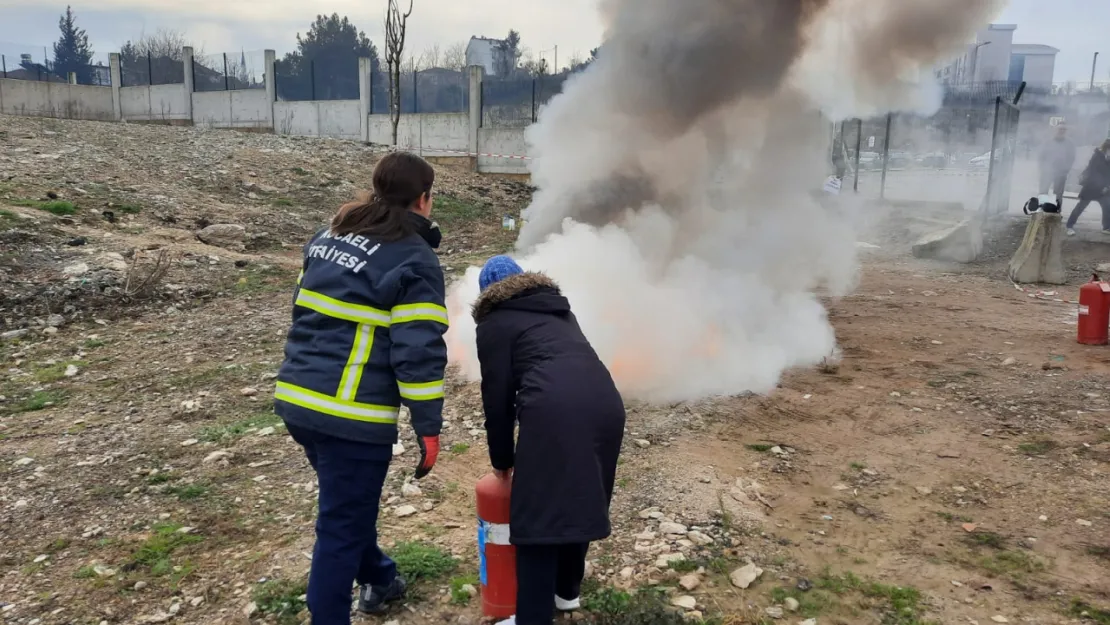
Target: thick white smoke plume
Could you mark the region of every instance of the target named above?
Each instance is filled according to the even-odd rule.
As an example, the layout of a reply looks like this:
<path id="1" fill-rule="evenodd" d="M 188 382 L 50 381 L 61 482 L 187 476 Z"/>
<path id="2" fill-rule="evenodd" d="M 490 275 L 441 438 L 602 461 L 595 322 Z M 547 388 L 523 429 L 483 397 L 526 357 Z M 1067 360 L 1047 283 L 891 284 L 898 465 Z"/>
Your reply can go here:
<path id="1" fill-rule="evenodd" d="M 847 197 L 832 205 L 814 199 L 828 173 L 828 120 L 895 109 L 927 109 L 939 106 L 939 90 L 918 78 L 935 62 L 955 51 L 1004 4 L 993 0 L 601 0 L 607 37 L 598 61 L 566 85 L 529 131 L 536 194 L 518 243 L 517 259 L 525 269 L 545 272 L 561 284 L 585 332 L 611 370 L 626 397 L 668 401 L 773 389 L 785 369 L 818 363 L 835 347 L 835 336 L 816 293 L 844 294 L 856 281 L 855 211 Z M 449 293 L 452 328 L 448 336 L 451 358 L 469 378 L 479 376 L 469 306 L 478 296 L 478 268 L 471 268 Z"/>

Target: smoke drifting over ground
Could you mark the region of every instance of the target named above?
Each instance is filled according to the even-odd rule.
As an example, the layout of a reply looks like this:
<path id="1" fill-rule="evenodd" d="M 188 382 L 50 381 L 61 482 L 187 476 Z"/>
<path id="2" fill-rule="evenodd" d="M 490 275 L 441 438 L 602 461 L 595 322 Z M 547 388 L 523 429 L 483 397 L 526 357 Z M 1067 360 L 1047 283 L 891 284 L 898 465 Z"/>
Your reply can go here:
<path id="1" fill-rule="evenodd" d="M 915 72 L 953 51 L 1000 7 L 999 3 L 937 0 L 927 3 L 884 0 L 602 0 L 602 14 L 609 28 L 599 60 L 565 86 L 529 132 L 536 194 L 518 244 L 518 259 L 527 270 L 543 271 L 560 283 L 581 323 L 626 396 L 652 400 L 682 400 L 747 391 L 769 392 L 787 368 L 817 363 L 832 351 L 836 340 L 815 291 L 841 295 L 853 287 L 857 274 L 854 212 L 846 197 L 834 206 L 819 204 L 812 194 L 828 174 L 828 116 L 841 117 L 895 107 L 929 108 L 930 89 L 917 85 Z M 471 378 L 478 374 L 469 305 L 478 295 L 476 267 L 451 289 L 451 356 Z"/>

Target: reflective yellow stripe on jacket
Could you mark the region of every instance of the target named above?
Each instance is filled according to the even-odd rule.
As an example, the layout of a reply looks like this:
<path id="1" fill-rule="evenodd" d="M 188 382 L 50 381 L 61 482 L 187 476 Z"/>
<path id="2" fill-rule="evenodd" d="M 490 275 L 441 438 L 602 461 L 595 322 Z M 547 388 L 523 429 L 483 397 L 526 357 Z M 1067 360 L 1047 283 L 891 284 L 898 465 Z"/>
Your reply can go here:
<path id="1" fill-rule="evenodd" d="M 298 293 L 295 304 L 310 309 L 327 316 L 357 323 L 363 323 L 376 326 L 389 326 L 391 322 L 391 316 L 389 312 L 371 307 L 362 305 L 348 303 L 307 289 L 301 288 Z"/>
<path id="2" fill-rule="evenodd" d="M 420 401 L 426 401 L 444 398 L 444 380 L 425 383 L 406 383 L 398 381 L 398 385 L 401 397 L 405 399 Z"/>
<path id="3" fill-rule="evenodd" d="M 429 321 L 441 323 L 448 326 L 448 313 L 446 308 L 441 306 L 429 303 L 419 303 L 394 307 L 391 311 L 391 323 L 395 324 L 419 321 Z"/>
<path id="4" fill-rule="evenodd" d="M 398 419 L 399 408 L 362 403 L 332 397 L 290 384 L 278 381 L 275 399 L 283 401 L 311 410 L 337 417 L 370 423 L 395 424 Z"/>

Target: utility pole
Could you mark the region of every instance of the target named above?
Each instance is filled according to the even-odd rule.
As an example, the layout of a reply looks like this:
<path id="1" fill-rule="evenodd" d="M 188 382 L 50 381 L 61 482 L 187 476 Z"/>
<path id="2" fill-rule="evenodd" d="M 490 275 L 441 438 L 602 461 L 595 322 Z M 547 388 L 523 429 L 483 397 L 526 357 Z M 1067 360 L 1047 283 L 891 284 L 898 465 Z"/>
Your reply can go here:
<path id="1" fill-rule="evenodd" d="M 558 45 L 556 44 L 554 48 L 554 61 L 553 74 L 556 75 L 559 73 L 558 56 Z"/>
<path id="2" fill-rule="evenodd" d="M 1092 65 L 1092 69 L 1090 83 L 1090 91 L 1094 92 L 1094 88 L 1097 66 L 1098 58 L 1100 53 L 1095 51 Z"/>

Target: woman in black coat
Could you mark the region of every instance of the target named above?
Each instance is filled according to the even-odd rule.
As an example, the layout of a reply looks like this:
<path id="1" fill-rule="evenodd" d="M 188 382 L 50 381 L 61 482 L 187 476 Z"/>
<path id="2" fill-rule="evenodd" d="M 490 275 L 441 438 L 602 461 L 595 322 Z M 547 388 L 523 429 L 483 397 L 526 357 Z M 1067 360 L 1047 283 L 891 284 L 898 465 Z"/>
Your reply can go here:
<path id="1" fill-rule="evenodd" d="M 1079 202 L 1073 210 L 1067 222 L 1067 234 L 1073 237 L 1076 233 L 1074 228 L 1080 216 L 1092 201 L 1100 203 L 1102 211 L 1102 224 L 1103 234 L 1110 234 L 1110 138 L 1094 151 L 1087 168 L 1083 172 L 1080 178 L 1081 190 L 1079 194 Z"/>
<path id="2" fill-rule="evenodd" d="M 492 257 L 480 274 L 482 293 L 473 308 L 482 378 L 482 393 L 492 467 L 506 479 L 512 470 L 510 541 L 516 548 L 518 592 L 515 622 L 519 625 L 551 625 L 555 610 L 577 610 L 589 543 L 610 536 L 609 510 L 625 423 L 624 403 L 610 375 L 583 334 L 567 300 L 553 281 L 541 274 L 525 272 L 507 256 Z M 519 422 L 519 438 L 514 447 L 514 427 Z"/>

